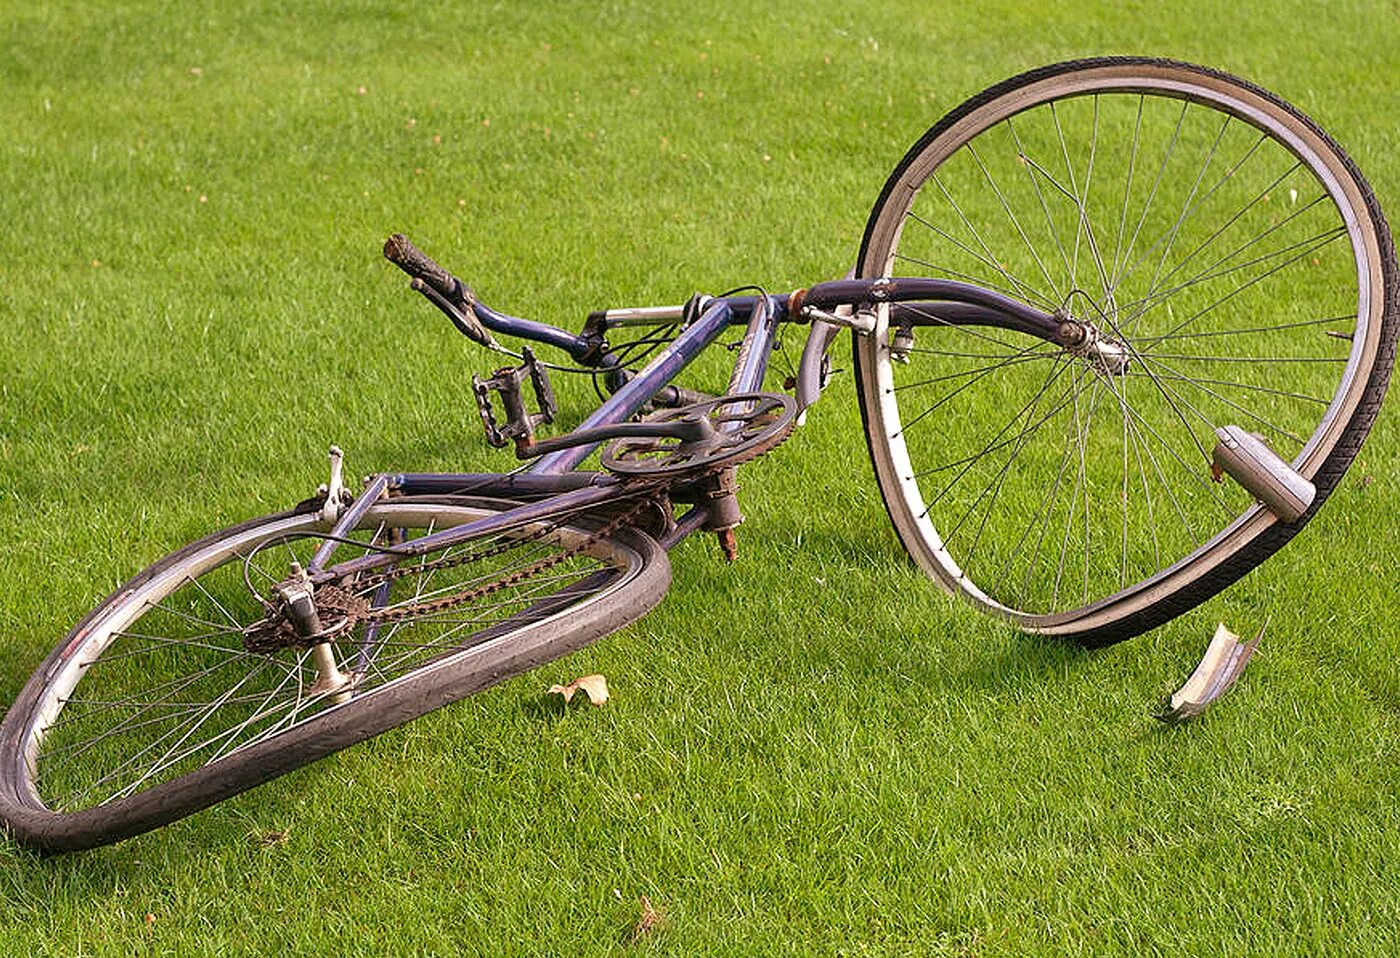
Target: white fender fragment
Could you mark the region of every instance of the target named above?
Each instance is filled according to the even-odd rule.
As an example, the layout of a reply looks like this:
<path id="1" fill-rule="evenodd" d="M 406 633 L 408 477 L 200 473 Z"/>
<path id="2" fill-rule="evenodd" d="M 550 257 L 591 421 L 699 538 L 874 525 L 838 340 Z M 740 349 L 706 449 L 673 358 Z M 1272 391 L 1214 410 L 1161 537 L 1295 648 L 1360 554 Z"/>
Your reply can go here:
<path id="1" fill-rule="evenodd" d="M 1153 717 L 1168 724 L 1176 724 L 1199 715 L 1212 703 L 1222 696 L 1238 679 L 1263 637 L 1267 624 L 1267 619 L 1254 638 L 1247 642 L 1242 642 L 1239 636 L 1230 631 L 1223 623 L 1219 624 L 1202 660 L 1182 687 L 1172 695 L 1168 705 Z"/>

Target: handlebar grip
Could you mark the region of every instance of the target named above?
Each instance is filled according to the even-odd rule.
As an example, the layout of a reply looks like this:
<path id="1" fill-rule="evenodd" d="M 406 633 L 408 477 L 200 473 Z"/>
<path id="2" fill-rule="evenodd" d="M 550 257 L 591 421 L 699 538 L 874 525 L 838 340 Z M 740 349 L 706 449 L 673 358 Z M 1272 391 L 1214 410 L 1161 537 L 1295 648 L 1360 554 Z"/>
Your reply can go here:
<path id="1" fill-rule="evenodd" d="M 387 259 L 413 278 L 413 287 L 428 297 L 453 323 L 462 333 L 481 345 L 494 348 L 496 343 L 475 312 L 476 301 L 472 290 L 416 247 L 403 234 L 393 234 L 384 242 L 383 253 Z"/>
<path id="2" fill-rule="evenodd" d="M 403 234 L 392 234 L 386 241 L 383 248 L 384 257 L 410 276 L 423 280 L 445 299 L 454 302 L 461 297 L 465 289 L 449 272 L 416 247 Z"/>

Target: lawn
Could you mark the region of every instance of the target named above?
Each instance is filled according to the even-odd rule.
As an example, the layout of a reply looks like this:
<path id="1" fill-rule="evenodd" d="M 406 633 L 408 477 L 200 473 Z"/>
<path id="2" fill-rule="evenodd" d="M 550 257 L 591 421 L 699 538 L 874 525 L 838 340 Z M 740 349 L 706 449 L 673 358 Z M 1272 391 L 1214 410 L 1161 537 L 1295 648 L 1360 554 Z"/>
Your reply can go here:
<path id="1" fill-rule="evenodd" d="M 1093 654 L 1020 634 L 944 597 L 904 558 L 874 486 L 849 373 L 842 374 L 793 440 L 743 471 L 740 561 L 726 566 L 712 540 L 695 538 L 674 551 L 674 590 L 655 612 L 594 647 L 157 832 L 100 850 L 45 860 L 0 839 L 0 943 L 10 955 L 253 954 L 676 954 L 990 955 L 1400 953 L 1400 608 L 1392 546 L 1400 535 L 1400 417 L 1390 408 L 1316 525 L 1224 596 L 1141 638 Z M 782 291 L 845 272 L 888 171 L 936 118 L 993 81 L 1045 62 L 1098 53 L 1152 53 L 1212 64 L 1274 89 L 1324 124 L 1360 164 L 1392 218 L 1400 220 L 1400 8 L 1393 3 L 1279 4 L 898 3 L 485 5 L 353 3 L 0 3 L 0 217 L 0 534 L 12 545 L 0 572 L 0 704 L 86 611 L 136 569 L 209 530 L 296 503 L 324 480 L 326 446 L 345 447 L 352 476 L 382 469 L 506 469 L 512 460 L 483 443 L 467 383 L 494 365 L 416 298 L 377 252 L 386 234 L 402 230 L 474 284 L 487 303 L 575 327 L 596 307 L 668 303 L 754 281 Z M 1268 635 L 1239 687 L 1199 722 L 1167 730 L 1148 714 L 1190 672 L 1219 620 L 1249 631 L 1269 617 Z M 614 695 L 605 708 L 560 708 L 543 694 L 551 683 L 602 671 Z M 589 409 L 586 385 L 558 384 L 570 422 Z M 644 896 L 661 915 L 654 928 L 634 936 Z M 789 335 L 777 368 L 802 344 Z"/>

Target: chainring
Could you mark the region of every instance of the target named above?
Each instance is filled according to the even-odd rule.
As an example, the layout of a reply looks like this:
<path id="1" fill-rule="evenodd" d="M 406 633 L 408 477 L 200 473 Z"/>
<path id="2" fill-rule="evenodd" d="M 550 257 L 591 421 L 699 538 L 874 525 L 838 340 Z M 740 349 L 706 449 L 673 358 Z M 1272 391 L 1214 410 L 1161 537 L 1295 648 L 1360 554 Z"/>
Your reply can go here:
<path id="1" fill-rule="evenodd" d="M 796 422 L 797 404 L 793 397 L 779 393 L 754 392 L 728 395 L 646 416 L 646 422 L 670 422 L 708 417 L 714 428 L 714 438 L 702 441 L 690 442 L 670 437 L 626 437 L 610 442 L 601 453 L 601 464 L 608 470 L 618 475 L 673 478 L 709 472 L 733 466 L 757 457 L 776 447 L 788 436 Z"/>

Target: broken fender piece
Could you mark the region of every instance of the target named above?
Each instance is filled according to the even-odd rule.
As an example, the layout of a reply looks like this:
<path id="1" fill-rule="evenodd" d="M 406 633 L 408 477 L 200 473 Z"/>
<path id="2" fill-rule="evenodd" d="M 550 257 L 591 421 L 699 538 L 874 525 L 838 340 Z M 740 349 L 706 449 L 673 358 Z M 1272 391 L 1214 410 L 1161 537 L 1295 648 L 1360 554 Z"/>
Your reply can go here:
<path id="1" fill-rule="evenodd" d="M 1203 658 L 1181 689 L 1174 693 L 1166 707 L 1154 717 L 1167 724 L 1176 724 L 1199 715 L 1212 703 L 1219 698 L 1236 682 L 1263 637 L 1267 624 L 1267 620 L 1252 640 L 1244 642 L 1223 624 L 1219 624 Z"/>

